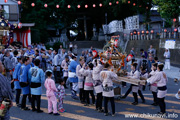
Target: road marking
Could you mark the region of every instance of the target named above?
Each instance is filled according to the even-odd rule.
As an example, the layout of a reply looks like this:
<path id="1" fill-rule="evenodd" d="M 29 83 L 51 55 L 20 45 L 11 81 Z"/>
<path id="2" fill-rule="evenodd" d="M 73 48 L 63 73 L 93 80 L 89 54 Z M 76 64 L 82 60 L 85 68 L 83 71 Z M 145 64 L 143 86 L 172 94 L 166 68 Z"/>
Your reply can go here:
<path id="1" fill-rule="evenodd" d="M 14 117 L 13 118 L 11 115 L 10 120 L 22 120 L 22 119 Z"/>
<path id="2" fill-rule="evenodd" d="M 180 113 L 180 110 L 174 109 L 168 109 L 165 111 L 176 113 Z"/>

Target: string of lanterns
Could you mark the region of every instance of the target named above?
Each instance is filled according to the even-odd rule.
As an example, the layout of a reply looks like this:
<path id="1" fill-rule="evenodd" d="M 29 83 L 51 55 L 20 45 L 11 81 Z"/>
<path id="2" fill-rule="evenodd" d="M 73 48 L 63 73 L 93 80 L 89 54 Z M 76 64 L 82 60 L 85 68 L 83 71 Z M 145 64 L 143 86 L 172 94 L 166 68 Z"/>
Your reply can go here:
<path id="1" fill-rule="evenodd" d="M 18 5 L 21 5 L 23 3 L 19 0 L 18 3 Z M 109 2 L 109 6 L 112 6 L 114 4 L 111 2 Z M 46 4 L 45 2 L 44 7 L 47 8 L 48 6 L 47 2 Z M 31 6 L 34 7 L 35 7 L 35 3 L 31 3 Z M 99 7 L 102 7 L 104 5 L 101 3 L 100 2 Z M 71 6 L 72 5 L 67 5 L 67 9 L 68 7 L 70 10 Z M 60 8 L 60 4 L 59 6 L 57 3 L 56 8 Z M 117 1 L 114 3 L 118 5 L 119 3 L 119 1 Z M 77 5 L 77 8 L 81 8 L 81 5 Z M 131 2 L 132 1 L 128 0 L 127 3 L 130 4 Z M 83 7 L 88 8 L 88 5 L 87 4 Z M 91 5 L 95 8 L 96 6 L 96 4 Z M 9 2 L 7 1 L 9 0 L 4 0 L 5 3 Z M 133 6 L 136 6 L 136 3 L 133 3 Z M 142 5 L 138 6 L 141 7 L 141 6 Z M 147 8 L 147 7 L 146 6 L 146 8 Z"/>

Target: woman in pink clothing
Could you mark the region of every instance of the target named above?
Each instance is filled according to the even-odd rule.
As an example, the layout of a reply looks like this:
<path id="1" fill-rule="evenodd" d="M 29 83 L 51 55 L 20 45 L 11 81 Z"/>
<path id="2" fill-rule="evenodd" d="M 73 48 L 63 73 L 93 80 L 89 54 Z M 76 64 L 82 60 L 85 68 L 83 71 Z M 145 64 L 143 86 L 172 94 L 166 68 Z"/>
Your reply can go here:
<path id="1" fill-rule="evenodd" d="M 61 114 L 57 113 L 57 102 L 55 94 L 56 91 L 57 93 L 57 88 L 56 88 L 54 80 L 50 79 L 52 78 L 52 71 L 51 70 L 47 70 L 46 73 L 46 74 L 48 78 L 46 80 L 44 86 L 45 84 L 46 91 L 46 95 L 48 98 L 48 113 L 50 114 L 59 115 Z M 53 108 L 53 113 L 52 110 L 52 106 Z"/>

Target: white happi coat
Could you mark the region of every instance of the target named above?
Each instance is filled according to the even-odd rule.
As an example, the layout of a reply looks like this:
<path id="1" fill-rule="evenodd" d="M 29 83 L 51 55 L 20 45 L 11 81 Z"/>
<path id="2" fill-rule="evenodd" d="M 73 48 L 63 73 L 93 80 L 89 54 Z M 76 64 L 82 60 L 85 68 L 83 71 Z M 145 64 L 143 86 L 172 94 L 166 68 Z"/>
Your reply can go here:
<path id="1" fill-rule="evenodd" d="M 156 74 L 148 79 L 147 82 L 151 84 L 156 83 L 157 83 L 157 87 L 162 87 L 167 85 L 167 82 L 168 80 L 165 73 L 162 71 L 158 71 Z M 158 90 L 157 97 L 160 98 L 164 98 L 166 96 L 167 90 Z"/>
<path id="2" fill-rule="evenodd" d="M 148 77 L 148 73 L 142 74 L 141 72 L 140 77 L 145 78 L 147 79 Z M 142 90 L 143 85 L 139 85 L 139 90 Z"/>
<path id="3" fill-rule="evenodd" d="M 103 70 L 100 74 L 101 79 L 103 83 L 101 84 L 103 84 L 103 88 L 105 88 L 107 87 L 105 86 L 109 87 L 113 87 L 113 81 L 111 80 L 117 80 L 118 78 L 117 74 L 111 71 L 105 70 L 106 71 Z M 103 96 L 108 97 L 114 97 L 114 89 L 112 89 L 112 90 L 107 92 L 103 89 Z"/>
<path id="4" fill-rule="evenodd" d="M 82 74 L 82 70 L 80 73 L 80 71 L 82 67 L 83 66 L 79 65 L 76 67 L 76 74 L 78 78 L 78 85 L 79 89 L 82 89 L 84 85 L 83 83 L 84 81 L 84 75 Z"/>
<path id="5" fill-rule="evenodd" d="M 93 76 L 94 84 L 94 88 L 96 93 L 100 93 L 104 91 L 103 90 L 102 84 L 100 80 L 100 73 L 103 69 L 103 65 L 99 64 L 97 66 L 93 68 Z M 97 84 L 99 85 L 96 85 Z"/>
<path id="6" fill-rule="evenodd" d="M 63 60 L 61 64 L 61 68 L 63 68 L 63 77 L 68 77 L 68 68 L 69 62 L 66 62 L 66 60 Z"/>
<path id="7" fill-rule="evenodd" d="M 150 90 L 153 92 L 157 92 L 157 83 L 154 83 L 150 85 Z M 157 69 L 156 71 L 152 71 L 149 73 L 152 78 L 157 72 Z"/>
<path id="8" fill-rule="evenodd" d="M 137 69 L 133 74 L 133 72 L 132 70 L 129 74 L 128 72 L 128 77 L 132 78 L 133 79 L 140 79 L 140 73 Z M 132 92 L 133 92 L 137 93 L 139 89 L 139 86 L 133 85 L 132 88 Z"/>
<path id="9" fill-rule="evenodd" d="M 84 85 L 84 90 L 93 90 L 93 81 L 92 74 L 92 70 L 88 70 L 90 69 L 86 70 L 83 68 L 81 68 L 80 71 L 80 73 L 84 75 L 86 77 Z"/>

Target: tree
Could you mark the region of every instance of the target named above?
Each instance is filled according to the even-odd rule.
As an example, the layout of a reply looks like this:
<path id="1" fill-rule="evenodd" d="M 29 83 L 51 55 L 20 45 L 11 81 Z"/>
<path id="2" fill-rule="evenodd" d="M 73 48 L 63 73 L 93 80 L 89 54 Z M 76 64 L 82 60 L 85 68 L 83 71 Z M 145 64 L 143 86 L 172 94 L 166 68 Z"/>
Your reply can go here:
<path id="1" fill-rule="evenodd" d="M 174 17 L 176 20 L 176 22 L 174 22 L 174 26 L 178 24 L 178 17 L 180 14 L 180 0 L 153 0 L 153 2 L 159 6 L 158 10 L 163 18 L 165 18 L 166 21 L 172 25 Z"/>

